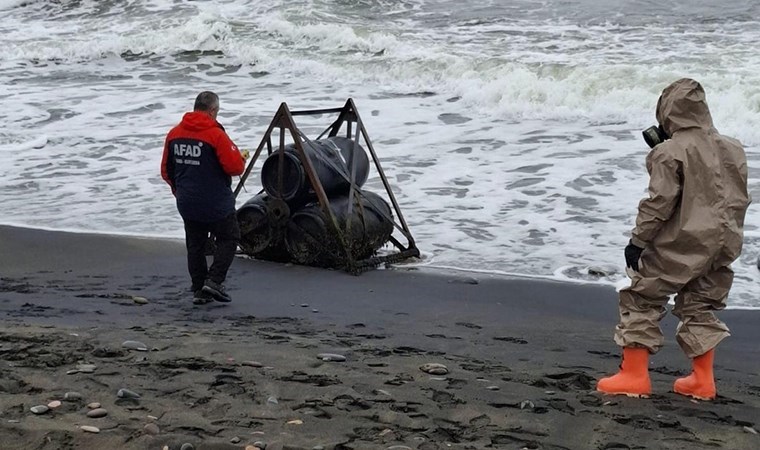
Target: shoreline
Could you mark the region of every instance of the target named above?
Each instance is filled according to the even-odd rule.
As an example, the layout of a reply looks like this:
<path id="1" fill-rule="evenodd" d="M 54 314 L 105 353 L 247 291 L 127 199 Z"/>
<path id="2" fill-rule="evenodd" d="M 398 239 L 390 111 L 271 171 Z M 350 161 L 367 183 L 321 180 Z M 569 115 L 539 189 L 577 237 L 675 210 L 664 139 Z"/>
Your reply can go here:
<path id="1" fill-rule="evenodd" d="M 472 275 L 490 277 L 501 277 L 509 279 L 519 279 L 540 282 L 555 282 L 576 285 L 589 285 L 619 289 L 620 285 L 625 283 L 627 278 L 616 280 L 605 279 L 601 277 L 594 279 L 573 278 L 568 276 L 556 274 L 568 267 L 562 267 L 555 270 L 554 275 L 535 275 L 504 271 L 495 269 L 474 269 L 443 265 L 438 265 L 433 262 L 420 261 L 416 263 L 402 262 L 388 269 L 384 268 L 378 268 L 374 270 L 411 271 L 417 270 L 426 271 L 433 275 L 450 276 L 461 276 Z M 0 223 L 0 228 L 27 230 L 89 236 L 106 236 L 112 238 L 121 238 L 176 242 L 184 244 L 184 238 L 159 235 L 149 235 L 133 233 L 121 233 L 102 231 L 93 231 L 39 227 L 10 223 Z M 760 311 L 760 307 L 740 306 L 736 307 L 729 305 L 726 310 L 753 311 Z M 758 262 L 758 270 L 760 270 L 760 256 Z M 249 257 L 243 255 L 238 255 L 244 259 Z M 668 304 L 672 306 L 672 301 Z"/>
<path id="2" fill-rule="evenodd" d="M 429 273 L 423 270 L 377 270 L 354 276 L 342 272 L 236 258 L 227 281 L 233 303 L 192 306 L 183 242 L 118 236 L 55 232 L 0 226 L 0 254 L 10 255 L 0 261 L 0 313 L 4 319 L 0 337 L 0 436 L 12 436 L 9 449 L 96 448 L 179 448 L 184 443 L 208 449 L 242 449 L 260 440 L 270 450 L 327 448 L 334 449 L 463 449 L 484 448 L 589 449 L 659 448 L 668 449 L 748 449 L 760 446 L 760 376 L 760 312 L 730 309 L 719 313 L 733 333 L 716 351 L 717 401 L 695 402 L 671 392 L 673 378 L 686 372 L 690 364 L 674 342 L 675 318 L 664 318 L 665 348 L 652 358 L 651 373 L 655 395 L 647 400 L 602 396 L 594 391 L 595 379 L 616 370 L 620 354 L 611 337 L 617 318 L 616 292 L 611 287 L 455 273 Z M 73 390 L 87 397 L 38 416 L 28 409 L 58 400 Z M 87 418 L 87 402 L 100 402 L 109 414 L 101 419 Z M 428 363 L 443 364 L 449 373 L 434 376 L 419 369 Z M 141 399 L 129 402 L 115 396 L 122 387 L 140 393 Z M 145 342 L 149 352 L 132 351 L 121 347 L 126 340 Z M 333 363 L 316 357 L 324 353 L 340 354 L 347 361 Z M 94 372 L 70 373 L 82 364 L 94 364 Z M 99 426 L 99 434 L 84 433 L 80 425 Z"/>

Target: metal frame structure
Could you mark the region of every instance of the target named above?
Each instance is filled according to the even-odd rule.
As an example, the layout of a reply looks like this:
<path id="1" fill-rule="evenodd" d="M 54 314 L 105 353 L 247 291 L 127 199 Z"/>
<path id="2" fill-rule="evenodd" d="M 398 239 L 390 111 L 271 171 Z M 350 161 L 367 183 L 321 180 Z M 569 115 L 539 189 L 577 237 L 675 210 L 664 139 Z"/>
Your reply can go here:
<path id="1" fill-rule="evenodd" d="M 419 257 L 420 253 L 416 245 L 371 142 L 365 127 L 359 115 L 353 99 L 349 98 L 343 107 L 315 110 L 291 111 L 285 102 L 280 105 L 254 154 L 234 191 L 235 197 L 239 194 L 263 150 L 266 146 L 268 155 L 278 151 L 280 160 L 278 178 L 279 187 L 282 192 L 285 139 L 285 131 L 289 131 L 295 146 L 297 155 L 305 171 L 323 212 L 329 220 L 329 227 L 341 244 L 346 263 L 345 270 L 356 275 L 384 263 L 399 262 L 410 257 Z M 346 129 L 345 136 L 357 143 L 363 138 L 398 219 L 398 223 L 393 219 L 394 228 L 400 232 L 407 240 L 406 246 L 391 234 L 390 241 L 399 252 L 386 255 L 372 257 L 362 260 L 354 260 L 345 237 L 350 232 L 351 220 L 347 221 L 345 230 L 341 230 L 337 220 L 330 206 L 330 202 L 309 158 L 307 157 L 303 147 L 303 142 L 309 142 L 309 138 L 299 130 L 294 120 L 294 116 L 319 116 L 326 114 L 338 114 L 338 117 L 315 139 L 337 136 L 344 124 Z M 355 167 L 351 167 L 348 181 L 350 185 L 349 198 L 362 194 L 355 182 Z M 279 129 L 279 144 L 277 149 L 273 151 L 272 134 L 275 129 Z M 347 214 L 349 218 L 354 201 L 349 201 Z"/>

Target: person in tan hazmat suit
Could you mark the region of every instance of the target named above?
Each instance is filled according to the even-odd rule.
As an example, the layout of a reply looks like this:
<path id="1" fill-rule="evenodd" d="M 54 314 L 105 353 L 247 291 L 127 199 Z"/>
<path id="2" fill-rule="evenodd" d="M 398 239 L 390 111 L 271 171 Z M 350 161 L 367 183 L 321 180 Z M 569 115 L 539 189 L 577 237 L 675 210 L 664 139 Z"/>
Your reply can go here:
<path id="1" fill-rule="evenodd" d="M 660 350 L 664 339 L 659 324 L 665 313 L 669 295 L 676 294 L 673 312 L 680 320 L 677 330 L 677 342 L 692 362 L 692 374 L 675 381 L 674 392 L 704 400 L 716 398 L 716 391 L 713 373 L 714 348 L 729 335 L 728 327 L 714 316 L 714 311 L 723 309 L 733 280 L 733 273 L 729 266 L 740 255 L 743 239 L 743 224 L 746 210 L 750 201 L 747 188 L 748 170 L 744 150 L 738 141 L 720 134 L 714 127 L 702 86 L 692 79 L 680 79 L 664 89 L 658 101 L 656 112 L 659 128 L 651 128 L 644 132 L 648 145 L 653 146 L 645 161 L 650 176 L 649 196 L 640 202 L 635 227 L 625 253 L 631 284 L 619 292 L 620 321 L 616 328 L 615 342 L 624 349 L 620 370 L 616 375 L 598 380 L 597 391 L 646 398 L 651 392 L 648 364 L 649 356 Z"/>

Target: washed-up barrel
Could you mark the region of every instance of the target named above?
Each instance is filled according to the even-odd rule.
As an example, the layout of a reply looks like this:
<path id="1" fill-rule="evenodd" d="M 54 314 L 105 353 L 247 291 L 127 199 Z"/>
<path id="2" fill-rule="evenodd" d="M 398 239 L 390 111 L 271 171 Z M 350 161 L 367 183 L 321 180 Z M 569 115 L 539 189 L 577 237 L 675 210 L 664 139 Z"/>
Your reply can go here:
<path id="1" fill-rule="evenodd" d="M 330 206 L 354 260 L 360 260 L 371 256 L 389 240 L 394 228 L 391 209 L 387 202 L 376 194 L 365 191 L 354 196 L 350 217 L 347 210 L 349 199 L 347 195 L 330 199 Z M 347 264 L 343 247 L 335 235 L 318 202 L 313 202 L 293 213 L 287 227 L 285 235 L 285 245 L 293 261 L 301 264 L 322 267 L 343 267 Z M 351 221 L 350 231 L 345 234 L 346 224 Z"/>
<path id="2" fill-rule="evenodd" d="M 362 186 L 369 176 L 369 159 L 364 149 L 357 143 L 350 139 L 338 136 L 303 143 L 303 148 L 313 167 L 316 175 L 328 196 L 342 194 L 348 192 L 350 185 L 348 181 L 352 168 L 355 174 L 354 181 L 357 186 Z M 281 185 L 279 180 L 280 162 L 280 151 L 273 152 L 265 161 L 262 168 L 261 176 L 264 189 L 270 196 L 288 201 L 308 198 L 315 195 L 305 169 L 300 161 L 295 144 L 289 144 L 283 148 L 284 154 L 282 160 L 282 176 Z"/>
<path id="3" fill-rule="evenodd" d="M 289 206 L 283 201 L 270 198 L 266 193 L 262 192 L 249 200 L 237 210 L 237 216 L 241 237 L 239 245 L 244 253 L 259 259 L 282 262 L 290 261 L 290 257 L 284 244 L 284 238 L 285 226 L 290 216 Z"/>

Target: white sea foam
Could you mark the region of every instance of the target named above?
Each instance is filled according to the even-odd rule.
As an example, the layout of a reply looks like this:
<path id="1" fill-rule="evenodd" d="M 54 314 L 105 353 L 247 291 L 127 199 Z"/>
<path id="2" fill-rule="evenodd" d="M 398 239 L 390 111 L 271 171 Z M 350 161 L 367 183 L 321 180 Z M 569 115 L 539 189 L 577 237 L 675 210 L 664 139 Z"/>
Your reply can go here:
<path id="1" fill-rule="evenodd" d="M 34 0 L 0 0 L 0 11 L 12 9 L 22 5 L 32 3 Z"/>
<path id="2" fill-rule="evenodd" d="M 163 138 L 201 89 L 216 89 L 222 96 L 221 120 L 241 147 L 255 148 L 280 101 L 300 110 L 336 106 L 354 96 L 406 218 L 429 266 L 472 268 L 500 274 L 530 274 L 543 278 L 613 285 L 625 281 L 622 252 L 648 179 L 642 163 L 647 152 L 639 131 L 654 123 L 654 107 L 661 89 L 680 76 L 692 76 L 704 83 L 717 128 L 747 144 L 752 195 L 760 199 L 760 57 L 754 49 L 760 30 L 757 22 L 710 23 L 597 21 L 587 24 L 527 9 L 512 16 L 458 16 L 434 1 L 363 2 L 337 9 L 329 2 L 245 2 L 183 3 L 155 0 L 147 2 L 24 2 L 0 11 L 0 30 L 5 40 L 0 52 L 0 121 L 8 125 L 0 134 L 0 201 L 5 205 L 1 222 L 61 229 L 182 237 L 182 226 L 168 189 L 158 174 Z M 753 205 L 748 212 L 744 255 L 735 265 L 737 274 L 730 307 L 756 307 L 759 210 Z M 297 118 L 310 135 L 322 130 L 332 118 Z M 613 272 L 602 280 L 588 275 L 590 266 L 601 266 Z M 381 190 L 379 178 L 373 173 L 367 186 Z M 247 190 L 257 192 L 255 172 Z"/>
<path id="3" fill-rule="evenodd" d="M 52 60 L 79 62 L 126 53 L 167 55 L 190 50 L 219 51 L 243 64 L 256 64 L 264 70 L 311 78 L 315 82 L 346 80 L 376 83 L 404 91 L 424 90 L 461 96 L 466 107 L 489 110 L 508 118 L 558 119 L 599 118 L 630 121 L 632 114 L 652 116 L 650 96 L 678 76 L 699 75 L 706 63 L 735 66 L 740 58 L 746 58 L 738 69 L 709 73 L 698 78 L 707 86 L 718 123 L 727 123 L 725 130 L 752 146 L 760 143 L 760 131 L 750 125 L 760 120 L 760 75 L 755 71 L 737 75 L 742 67 L 760 67 L 760 59 L 744 30 L 724 31 L 708 26 L 700 32 L 691 32 L 676 48 L 688 57 L 675 59 L 662 58 L 654 68 L 648 62 L 650 43 L 678 30 L 634 28 L 623 33 L 623 43 L 610 38 L 619 26 L 580 28 L 576 25 L 539 23 L 493 24 L 480 27 L 451 27 L 444 42 L 437 35 L 423 31 L 401 38 L 398 24 L 385 31 L 358 30 L 345 23 L 291 22 L 279 12 L 248 12 L 252 19 L 240 19 L 241 5 L 207 6 L 193 16 L 159 16 L 144 23 L 118 20 L 90 21 L 81 26 L 50 21 L 14 28 L 5 34 L 9 44 L 0 49 L 0 61 Z M 725 40 L 733 47 L 731 53 L 704 43 Z M 66 39 L 29 39 L 51 33 Z M 477 33 L 497 34 L 481 42 Z M 617 43 L 623 50 L 605 47 Z"/>

